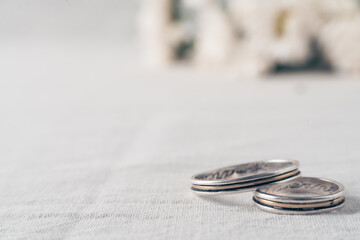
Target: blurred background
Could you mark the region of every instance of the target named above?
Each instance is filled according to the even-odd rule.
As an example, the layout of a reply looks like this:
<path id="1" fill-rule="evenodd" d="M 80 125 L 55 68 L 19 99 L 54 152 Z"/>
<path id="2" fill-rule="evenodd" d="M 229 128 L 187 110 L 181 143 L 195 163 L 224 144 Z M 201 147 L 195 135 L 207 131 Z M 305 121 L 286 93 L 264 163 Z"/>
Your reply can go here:
<path id="1" fill-rule="evenodd" d="M 285 1 L 281 0 L 267 1 L 258 0 L 249 2 L 241 0 L 170 0 L 153 1 L 142 1 L 139 17 L 140 37 L 149 63 L 162 65 L 173 62 L 189 62 L 205 67 L 226 67 L 233 70 L 242 75 L 251 75 L 256 76 L 285 71 L 320 70 L 331 70 L 348 73 L 360 73 L 359 60 L 360 22 L 359 1 L 355 0 L 340 1 L 336 0 L 325 1 L 321 0 L 311 1 Z"/>
<path id="2" fill-rule="evenodd" d="M 120 237 L 153 239 L 207 238 L 269 237 L 270 231 L 285 240 L 299 232 L 303 238 L 312 238 L 315 232 L 318 239 L 355 239 L 359 236 L 360 182 L 359 176 L 360 134 L 360 5 L 358 0 L 304 0 L 300 1 L 264 0 L 245 1 L 239 0 L 56 0 L 0 0 L 0 237 L 18 239 L 90 238 L 99 239 Z M 303 218 L 278 217 L 259 212 L 251 206 L 251 193 L 233 195 L 215 202 L 193 196 L 189 189 L 189 177 L 197 172 L 228 165 L 273 158 L 298 159 L 303 176 L 326 177 L 343 183 L 348 191 L 347 204 L 340 214 Z M 257 231 L 260 223 L 263 231 Z"/>

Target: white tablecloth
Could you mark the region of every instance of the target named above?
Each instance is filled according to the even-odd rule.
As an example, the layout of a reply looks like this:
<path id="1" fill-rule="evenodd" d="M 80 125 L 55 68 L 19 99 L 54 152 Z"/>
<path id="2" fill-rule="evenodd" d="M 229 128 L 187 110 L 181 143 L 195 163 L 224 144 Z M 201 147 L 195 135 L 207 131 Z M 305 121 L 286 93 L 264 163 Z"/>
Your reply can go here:
<path id="1" fill-rule="evenodd" d="M 62 46 L 14 44 L 2 45 L 0 81 L 0 164 L 0 239 L 281 239 L 360 239 L 360 80 L 355 78 L 318 74 L 283 75 L 261 80 L 238 78 L 218 72 L 195 72 L 182 67 L 164 71 L 151 71 L 137 65 L 136 61 L 124 57 L 126 51 L 114 47 L 84 46 Z M 346 188 L 346 206 L 340 211 L 326 214 L 306 216 L 277 215 L 261 211 L 252 205 L 250 193 L 213 197 L 198 197 L 190 192 L 190 176 L 197 172 L 228 165 L 273 158 L 287 158 L 300 160 L 302 175 L 329 178 L 343 183 Z"/>

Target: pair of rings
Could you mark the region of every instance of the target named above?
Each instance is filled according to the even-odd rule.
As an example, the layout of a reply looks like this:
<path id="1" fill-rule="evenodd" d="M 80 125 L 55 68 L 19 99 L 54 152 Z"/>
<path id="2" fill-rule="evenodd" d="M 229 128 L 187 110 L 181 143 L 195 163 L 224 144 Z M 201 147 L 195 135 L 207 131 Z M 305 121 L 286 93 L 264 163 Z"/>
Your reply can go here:
<path id="1" fill-rule="evenodd" d="M 342 184 L 328 179 L 309 177 L 302 177 L 299 169 L 299 162 L 295 160 L 274 159 L 266 161 L 253 162 L 226 167 L 197 174 L 191 177 L 192 184 L 191 189 L 195 194 L 208 195 L 245 192 L 254 191 L 253 202 L 257 207 L 263 210 L 275 213 L 286 214 L 311 214 L 332 211 L 343 206 L 345 202 L 345 197 L 343 196 L 344 188 Z"/>

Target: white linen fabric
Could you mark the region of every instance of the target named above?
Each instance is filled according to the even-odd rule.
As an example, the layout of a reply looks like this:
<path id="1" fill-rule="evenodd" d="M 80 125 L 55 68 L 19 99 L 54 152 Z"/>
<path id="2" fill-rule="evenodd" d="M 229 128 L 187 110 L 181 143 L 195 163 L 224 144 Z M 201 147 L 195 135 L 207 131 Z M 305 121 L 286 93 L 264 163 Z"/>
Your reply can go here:
<path id="1" fill-rule="evenodd" d="M 164 71 L 151 71 L 139 65 L 130 46 L 121 47 L 120 41 L 129 42 L 133 40 L 135 13 L 138 1 L 113 0 L 103 1 L 48 1 L 2 0 L 0 11 L 0 126 L 0 239 L 270 239 L 359 239 L 360 233 L 360 111 L 360 82 L 358 78 L 318 74 L 282 75 L 260 80 L 240 78 L 218 72 L 195 72 L 181 67 Z M 214 197 L 197 197 L 190 190 L 190 176 L 198 172 L 234 164 L 274 158 L 298 159 L 304 176 L 324 177 L 339 181 L 346 186 L 346 205 L 339 211 L 321 215 L 299 216 L 278 215 L 264 212 L 252 205 L 251 193 L 238 194 Z"/>
<path id="2" fill-rule="evenodd" d="M 124 50 L 115 47 L 50 45 L 30 45 L 12 43 L 1 47 L 0 124 L 0 172 L 0 239 L 270 239 L 357 239 L 360 235 L 360 166 L 359 162 L 360 122 L 360 81 L 356 78 L 319 74 L 282 75 L 260 80 L 233 77 L 216 72 L 196 72 L 180 68 L 154 72 L 141 67 Z M 339 181 L 346 186 L 346 205 L 339 211 L 321 215 L 299 216 L 278 215 L 264 212 L 252 205 L 251 193 L 238 194 L 214 197 L 198 197 L 190 191 L 190 176 L 201 171 L 239 163 L 275 158 L 298 159 L 303 176 L 324 177 Z"/>

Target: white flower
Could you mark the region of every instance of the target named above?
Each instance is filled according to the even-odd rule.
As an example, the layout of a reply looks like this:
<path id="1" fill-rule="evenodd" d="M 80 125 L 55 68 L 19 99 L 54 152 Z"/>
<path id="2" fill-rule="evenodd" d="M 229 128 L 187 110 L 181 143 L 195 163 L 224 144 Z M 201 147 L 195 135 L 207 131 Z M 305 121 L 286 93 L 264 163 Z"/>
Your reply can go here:
<path id="1" fill-rule="evenodd" d="M 320 34 L 320 41 L 324 50 L 324 52 L 331 64 L 336 70 L 347 73 L 353 73 L 360 74 L 360 13 L 356 16 L 343 18 L 334 20 L 326 25 L 323 29 Z"/>

